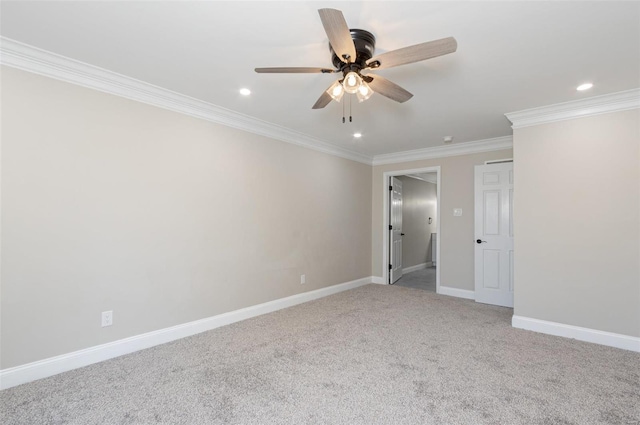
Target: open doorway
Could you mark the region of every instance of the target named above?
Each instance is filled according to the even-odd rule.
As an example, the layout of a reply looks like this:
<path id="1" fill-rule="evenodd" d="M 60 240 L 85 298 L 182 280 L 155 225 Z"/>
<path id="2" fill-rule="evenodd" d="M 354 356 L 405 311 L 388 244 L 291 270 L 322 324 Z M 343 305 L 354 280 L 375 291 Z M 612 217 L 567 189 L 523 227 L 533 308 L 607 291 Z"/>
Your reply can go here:
<path id="1" fill-rule="evenodd" d="M 384 173 L 385 182 L 384 213 L 384 259 L 390 266 L 386 270 L 385 282 L 395 285 L 439 292 L 440 282 L 440 275 L 438 267 L 440 249 L 439 248 L 440 224 L 439 219 L 440 167 L 429 167 L 423 169 L 407 170 Z"/>

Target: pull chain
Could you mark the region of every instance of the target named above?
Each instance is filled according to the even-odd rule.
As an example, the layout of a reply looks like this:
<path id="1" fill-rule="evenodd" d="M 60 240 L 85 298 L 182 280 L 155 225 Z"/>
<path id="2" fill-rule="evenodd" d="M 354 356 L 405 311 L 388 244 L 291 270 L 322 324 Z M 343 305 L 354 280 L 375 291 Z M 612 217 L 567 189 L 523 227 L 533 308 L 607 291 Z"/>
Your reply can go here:
<path id="1" fill-rule="evenodd" d="M 353 122 L 352 115 L 352 96 L 349 96 L 349 122 Z M 342 123 L 344 124 L 346 121 L 345 111 L 346 105 L 346 101 L 344 102 L 342 102 Z"/>

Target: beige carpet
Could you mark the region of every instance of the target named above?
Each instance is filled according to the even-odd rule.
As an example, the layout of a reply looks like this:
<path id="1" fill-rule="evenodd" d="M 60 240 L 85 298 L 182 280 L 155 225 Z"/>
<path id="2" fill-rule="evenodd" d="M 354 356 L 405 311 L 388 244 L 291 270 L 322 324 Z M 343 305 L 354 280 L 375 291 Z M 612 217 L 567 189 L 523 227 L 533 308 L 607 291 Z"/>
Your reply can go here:
<path id="1" fill-rule="evenodd" d="M 8 424 L 421 424 L 636 424 L 640 422 L 640 354 L 511 328 L 512 311 L 414 289 L 392 286 L 367 286 L 218 329 L 206 333 L 0 392 L 0 423 Z"/>

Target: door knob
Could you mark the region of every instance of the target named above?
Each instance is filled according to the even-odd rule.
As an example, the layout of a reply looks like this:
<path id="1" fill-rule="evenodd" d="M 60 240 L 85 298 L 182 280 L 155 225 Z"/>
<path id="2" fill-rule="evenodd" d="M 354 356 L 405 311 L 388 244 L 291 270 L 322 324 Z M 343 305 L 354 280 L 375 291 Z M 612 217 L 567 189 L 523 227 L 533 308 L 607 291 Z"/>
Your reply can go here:
<path id="1" fill-rule="evenodd" d="M 480 239 L 477 239 L 476 242 L 477 244 L 486 243 L 488 242 L 486 241 L 484 241 Z"/>
<path id="2" fill-rule="evenodd" d="M 399 235 L 403 236 L 406 234 L 402 233 Z"/>

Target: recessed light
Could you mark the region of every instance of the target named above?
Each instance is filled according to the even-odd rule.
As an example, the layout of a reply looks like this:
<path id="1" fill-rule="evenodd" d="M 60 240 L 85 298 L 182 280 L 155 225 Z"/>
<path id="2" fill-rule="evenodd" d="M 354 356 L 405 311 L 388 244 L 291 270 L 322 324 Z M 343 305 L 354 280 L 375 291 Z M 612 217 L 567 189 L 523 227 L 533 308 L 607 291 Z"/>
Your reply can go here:
<path id="1" fill-rule="evenodd" d="M 453 139 L 453 136 L 445 136 L 443 139 L 444 143 L 452 143 Z"/>
<path id="2" fill-rule="evenodd" d="M 591 83 L 586 83 L 579 85 L 577 88 L 578 91 L 582 91 L 587 90 L 593 87 L 593 84 Z"/>
<path id="3" fill-rule="evenodd" d="M 355 138 L 361 138 L 362 136 L 362 134 L 360 133 L 354 133 L 353 136 Z"/>
<path id="4" fill-rule="evenodd" d="M 239 91 L 241 95 L 247 96 L 251 94 L 251 91 L 247 88 L 241 88 L 243 89 L 239 89 L 241 90 Z"/>

